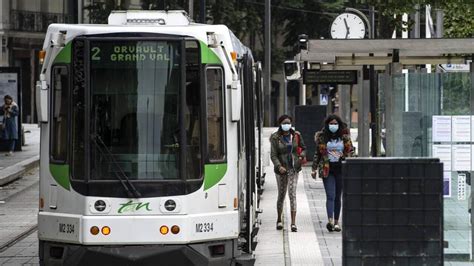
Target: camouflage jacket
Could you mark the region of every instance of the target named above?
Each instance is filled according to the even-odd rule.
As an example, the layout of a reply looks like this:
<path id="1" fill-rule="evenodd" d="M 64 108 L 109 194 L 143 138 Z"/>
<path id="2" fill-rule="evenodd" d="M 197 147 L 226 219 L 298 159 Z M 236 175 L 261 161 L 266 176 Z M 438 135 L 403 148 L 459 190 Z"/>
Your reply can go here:
<path id="1" fill-rule="evenodd" d="M 312 169 L 314 171 L 318 170 L 318 174 L 320 178 L 326 178 L 329 174 L 330 166 L 329 162 L 329 158 L 327 148 L 327 143 L 328 141 L 324 139 L 324 135 L 322 131 L 318 131 L 315 135 L 315 151 L 313 160 Z M 349 134 L 343 134 L 342 139 L 344 147 L 342 159 L 346 158 L 351 156 L 353 149 L 352 143 Z"/>
<path id="2" fill-rule="evenodd" d="M 286 143 L 283 139 L 283 135 L 278 131 L 271 135 L 270 139 L 271 145 L 271 159 L 274 166 L 274 170 L 276 174 L 280 174 L 279 171 L 279 167 L 282 166 L 288 169 L 288 151 Z M 303 139 L 301 135 L 298 131 L 292 131 L 292 142 L 293 146 L 292 153 L 292 157 L 294 164 L 294 170 L 298 172 L 301 171 L 301 161 L 299 157 L 306 157 L 306 147 L 304 143 Z M 296 147 L 298 146 L 302 148 L 302 153 L 298 156 Z M 299 139 L 299 144 L 297 142 L 295 135 L 298 135 Z"/>

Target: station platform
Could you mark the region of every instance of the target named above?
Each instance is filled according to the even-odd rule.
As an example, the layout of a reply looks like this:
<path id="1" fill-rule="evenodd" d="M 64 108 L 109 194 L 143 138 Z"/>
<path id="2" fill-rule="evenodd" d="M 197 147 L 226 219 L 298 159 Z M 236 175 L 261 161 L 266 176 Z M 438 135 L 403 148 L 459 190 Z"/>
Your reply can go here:
<path id="1" fill-rule="evenodd" d="M 13 156 L 5 156 L 5 151 L 0 152 L 0 186 L 10 183 L 21 177 L 25 173 L 39 164 L 39 157 L 40 135 L 40 129 L 37 124 L 22 124 L 24 128 L 25 132 L 25 145 L 23 146 L 21 151 L 17 151 L 13 153 Z"/>
<path id="2" fill-rule="evenodd" d="M 298 228 L 298 232 L 291 232 L 290 227 L 290 209 L 288 195 L 285 201 L 285 206 L 282 221 L 283 221 L 284 229 L 280 231 L 276 229 L 277 211 L 276 213 L 277 190 L 276 178 L 271 165 L 266 168 L 265 189 L 262 196 L 260 205 L 263 212 L 260 217 L 262 222 L 258 237 L 259 242 L 255 251 L 256 257 L 256 265 L 342 265 L 342 236 L 340 232 L 328 232 L 325 227 L 327 220 L 325 208 L 325 194 L 323 184 L 321 180 L 311 178 L 311 167 L 306 167 L 299 173 L 297 191 L 297 207 L 296 224 Z"/>

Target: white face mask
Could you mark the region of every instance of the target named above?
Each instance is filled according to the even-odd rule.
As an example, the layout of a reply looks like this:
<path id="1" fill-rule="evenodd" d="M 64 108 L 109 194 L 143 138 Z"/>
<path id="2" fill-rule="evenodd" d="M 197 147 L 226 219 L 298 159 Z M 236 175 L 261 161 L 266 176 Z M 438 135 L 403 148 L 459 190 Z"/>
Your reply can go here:
<path id="1" fill-rule="evenodd" d="M 336 133 L 338 129 L 338 124 L 329 124 L 329 129 L 332 133 Z"/>
<path id="2" fill-rule="evenodd" d="M 288 132 L 291 128 L 291 124 L 282 124 L 281 126 L 282 130 L 286 132 L 287 130 Z"/>

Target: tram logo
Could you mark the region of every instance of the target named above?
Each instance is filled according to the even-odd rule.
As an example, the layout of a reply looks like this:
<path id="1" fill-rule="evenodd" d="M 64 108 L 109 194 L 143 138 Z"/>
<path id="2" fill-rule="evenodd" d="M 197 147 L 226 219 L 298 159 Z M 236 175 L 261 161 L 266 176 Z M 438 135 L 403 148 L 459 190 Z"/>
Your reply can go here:
<path id="1" fill-rule="evenodd" d="M 144 203 L 142 202 L 133 202 L 133 200 L 131 200 L 126 203 L 120 204 L 121 206 L 118 211 L 118 213 L 130 212 L 134 212 L 139 210 L 143 208 L 148 211 L 152 211 L 151 210 L 149 207 L 149 202 Z"/>

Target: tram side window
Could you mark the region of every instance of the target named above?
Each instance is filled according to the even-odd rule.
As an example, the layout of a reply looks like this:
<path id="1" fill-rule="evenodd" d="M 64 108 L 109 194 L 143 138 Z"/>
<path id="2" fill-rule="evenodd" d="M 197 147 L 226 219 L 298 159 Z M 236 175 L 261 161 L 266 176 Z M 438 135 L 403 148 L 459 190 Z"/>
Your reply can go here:
<path id="1" fill-rule="evenodd" d="M 54 66 L 52 72 L 52 120 L 51 127 L 52 125 L 51 136 L 51 158 L 53 162 L 63 163 L 67 161 L 68 130 L 68 105 L 69 77 L 68 68 L 65 66 Z"/>
<path id="2" fill-rule="evenodd" d="M 225 160 L 225 124 L 223 108 L 223 74 L 221 68 L 208 68 L 206 72 L 207 88 L 207 130 L 208 152 L 209 160 L 214 161 Z"/>

